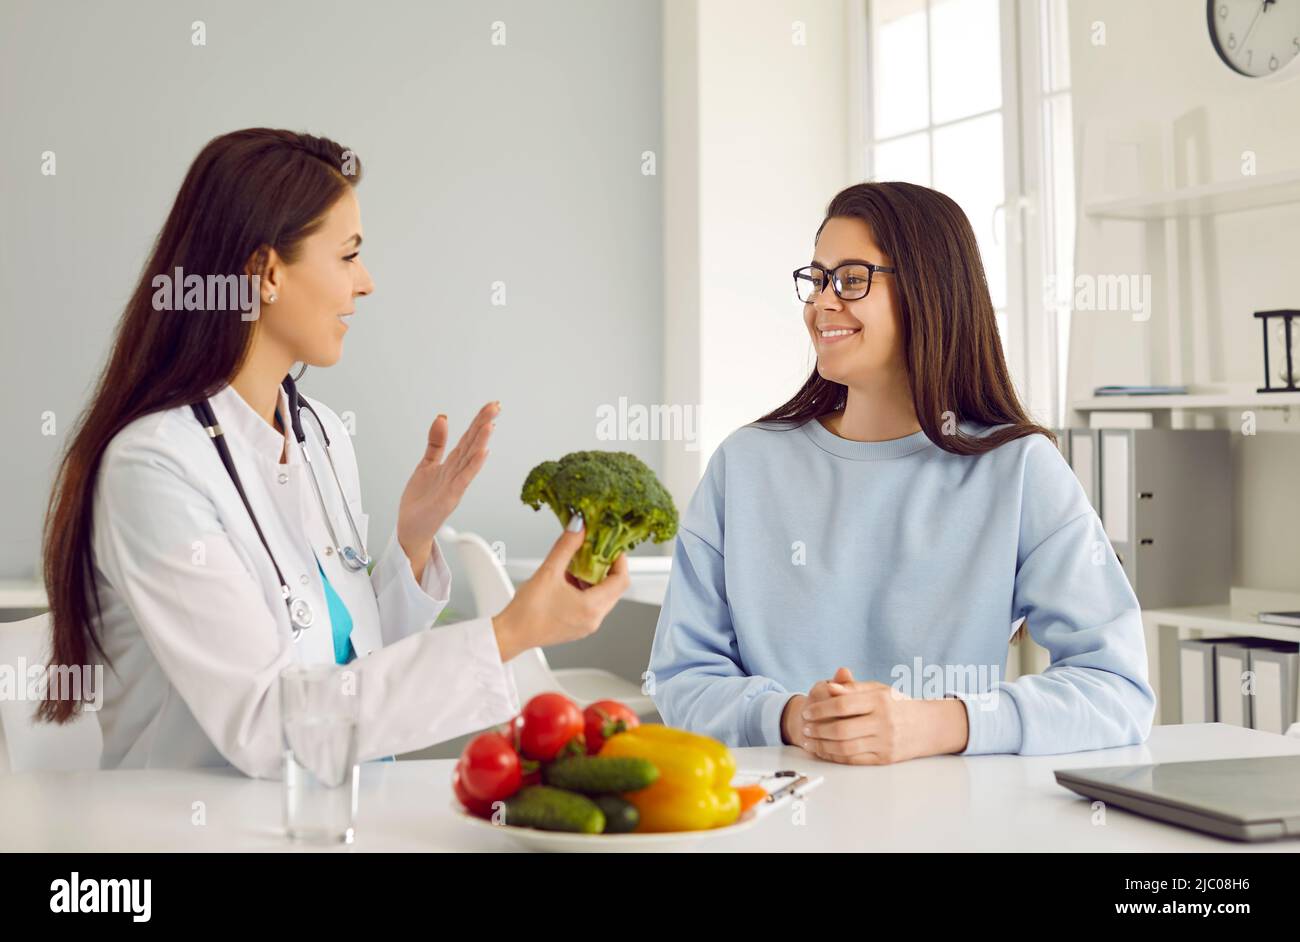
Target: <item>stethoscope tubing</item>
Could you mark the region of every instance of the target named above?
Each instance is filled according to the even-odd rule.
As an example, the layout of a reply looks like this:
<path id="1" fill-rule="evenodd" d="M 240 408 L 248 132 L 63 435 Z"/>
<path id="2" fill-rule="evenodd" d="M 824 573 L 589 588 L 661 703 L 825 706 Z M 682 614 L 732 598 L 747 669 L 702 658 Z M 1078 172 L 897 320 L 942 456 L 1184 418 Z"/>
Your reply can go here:
<path id="1" fill-rule="evenodd" d="M 351 512 L 333 461 L 331 445 L 323 424 L 312 406 L 301 400 L 292 377 L 286 376 L 283 385 L 288 395 L 290 407 L 290 423 L 307 465 L 310 480 L 332 541 L 344 566 L 351 571 L 359 571 L 370 565 L 370 558 Z M 259 538 L 274 568 L 289 615 L 294 641 L 299 640 L 302 631 L 315 621 L 309 602 L 294 595 L 277 562 L 248 499 L 222 431 L 208 402 L 205 398 L 201 403 L 192 404 L 191 409 L 213 442 L 222 462 L 242 501 Z M 305 444 L 306 438 L 299 411 L 304 407 L 311 413 L 319 429 L 330 469 L 341 496 L 350 528 L 360 552 L 352 546 L 342 546 L 333 527 L 314 468 Z"/>
<path id="2" fill-rule="evenodd" d="M 294 380 L 286 376 L 284 383 L 289 396 L 291 426 L 296 439 L 302 447 L 302 453 L 310 471 L 309 475 L 326 523 L 332 541 L 344 566 L 351 571 L 359 571 L 367 567 L 371 561 L 352 514 L 332 457 L 332 445 L 322 422 L 312 406 L 300 398 Z M 325 512 L 324 498 L 314 468 L 314 464 L 306 447 L 300 412 L 303 407 L 313 416 L 324 443 L 324 450 L 331 474 L 343 499 L 344 512 L 354 539 L 361 549 L 359 554 L 352 545 L 344 546 L 336 534 L 329 514 Z"/>

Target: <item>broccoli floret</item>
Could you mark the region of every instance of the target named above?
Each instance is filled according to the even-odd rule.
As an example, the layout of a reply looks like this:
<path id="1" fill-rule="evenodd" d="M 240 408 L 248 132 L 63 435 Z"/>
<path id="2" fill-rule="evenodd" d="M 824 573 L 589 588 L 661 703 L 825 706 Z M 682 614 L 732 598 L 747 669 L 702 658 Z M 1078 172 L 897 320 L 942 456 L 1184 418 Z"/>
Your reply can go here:
<path id="1" fill-rule="evenodd" d="M 569 573 L 589 584 L 600 583 L 617 557 L 648 539 L 660 544 L 677 534 L 678 514 L 672 499 L 648 466 L 635 456 L 625 452 L 581 451 L 538 465 L 527 476 L 520 499 L 537 511 L 545 503 L 566 527 L 574 513 L 582 512 L 586 529 L 584 544 L 569 563 Z"/>

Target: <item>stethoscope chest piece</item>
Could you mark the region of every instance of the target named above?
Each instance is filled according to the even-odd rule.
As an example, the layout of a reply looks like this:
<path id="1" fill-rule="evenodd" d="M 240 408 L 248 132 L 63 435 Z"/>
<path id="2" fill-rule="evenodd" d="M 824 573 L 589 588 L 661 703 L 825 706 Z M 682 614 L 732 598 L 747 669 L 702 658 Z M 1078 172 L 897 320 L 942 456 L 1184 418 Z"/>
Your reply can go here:
<path id="1" fill-rule="evenodd" d="M 314 614 L 308 601 L 299 597 L 290 597 L 288 604 L 290 618 L 293 628 L 294 641 L 297 640 L 302 630 L 310 627 L 314 620 Z"/>

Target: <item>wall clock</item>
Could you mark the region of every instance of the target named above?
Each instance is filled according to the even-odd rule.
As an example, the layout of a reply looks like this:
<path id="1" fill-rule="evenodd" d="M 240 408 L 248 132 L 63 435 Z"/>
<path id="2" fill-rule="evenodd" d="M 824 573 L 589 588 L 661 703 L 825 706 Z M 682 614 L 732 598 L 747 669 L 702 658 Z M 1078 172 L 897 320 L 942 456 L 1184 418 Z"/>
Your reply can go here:
<path id="1" fill-rule="evenodd" d="M 1262 78 L 1284 70 L 1300 53 L 1300 0 L 1207 0 L 1207 17 L 1210 36 L 1218 56 L 1233 71 L 1250 78 Z"/>

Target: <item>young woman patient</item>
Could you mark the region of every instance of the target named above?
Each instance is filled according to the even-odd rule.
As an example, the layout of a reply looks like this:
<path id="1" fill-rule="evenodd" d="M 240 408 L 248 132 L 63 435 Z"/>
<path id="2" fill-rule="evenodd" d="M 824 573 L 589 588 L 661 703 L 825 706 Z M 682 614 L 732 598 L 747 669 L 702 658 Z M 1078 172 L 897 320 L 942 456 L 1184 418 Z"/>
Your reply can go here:
<path id="1" fill-rule="evenodd" d="M 1149 735 L 1154 709 L 1139 605 L 1091 505 L 1048 431 L 1029 420 L 1010 382 L 976 240 L 962 209 L 942 193 L 902 182 L 850 186 L 834 198 L 816 235 L 813 262 L 793 273 L 818 362 L 791 401 L 728 437 L 714 454 L 682 520 L 650 662 L 653 697 L 664 721 L 741 746 L 792 744 L 828 761 L 875 765 L 935 754 L 1058 753 L 1140 743 Z M 1051 656 L 1049 669 L 1008 682 L 1002 678 L 1016 620 Z"/>

